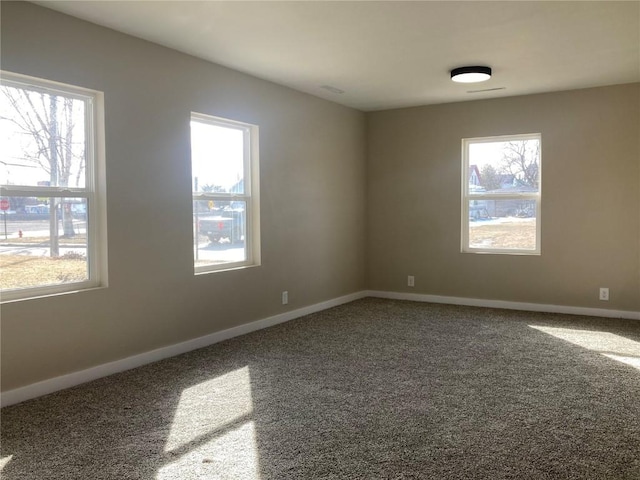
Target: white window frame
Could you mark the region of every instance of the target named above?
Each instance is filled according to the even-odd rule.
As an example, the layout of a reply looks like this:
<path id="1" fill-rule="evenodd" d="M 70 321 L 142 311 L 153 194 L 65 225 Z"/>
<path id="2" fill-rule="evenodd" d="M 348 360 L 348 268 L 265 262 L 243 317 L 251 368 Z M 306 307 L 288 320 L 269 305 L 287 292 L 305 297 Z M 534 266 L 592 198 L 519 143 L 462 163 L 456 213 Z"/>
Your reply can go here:
<path id="1" fill-rule="evenodd" d="M 526 255 L 541 255 L 541 209 L 542 187 L 542 139 L 540 133 L 531 133 L 529 134 L 520 134 L 462 139 L 462 198 L 461 237 L 461 252 L 466 253 L 497 254 Z M 469 192 L 469 185 L 470 166 L 469 151 L 470 144 L 504 142 L 514 140 L 538 140 L 540 147 L 540 155 L 538 169 L 538 192 L 494 193 L 490 194 L 479 192 Z M 475 200 L 530 200 L 536 203 L 536 242 L 535 249 L 502 249 L 469 247 L 469 202 Z"/>
<path id="2" fill-rule="evenodd" d="M 243 135 L 243 179 L 244 193 L 220 192 L 192 192 L 192 206 L 198 201 L 228 202 L 239 201 L 245 202 L 246 223 L 245 228 L 245 247 L 246 257 L 244 261 L 207 265 L 195 265 L 196 258 L 195 253 L 197 246 L 194 250 L 194 271 L 195 275 L 232 270 L 260 265 L 260 213 L 259 190 L 259 126 L 233 120 L 200 113 L 191 112 L 191 122 L 198 122 L 219 127 L 240 130 Z M 192 246 L 197 242 L 193 237 Z M 192 217 L 197 213 L 192 209 Z M 194 237 L 196 232 L 192 228 Z"/>
<path id="3" fill-rule="evenodd" d="M 82 100 L 85 102 L 85 187 L 26 186 L 0 185 L 0 196 L 29 197 L 85 198 L 87 203 L 87 260 L 88 280 L 7 290 L 1 293 L 1 303 L 10 301 L 34 298 L 50 295 L 60 294 L 107 286 L 106 204 L 104 128 L 104 93 L 95 90 L 5 71 L 0 71 L 0 84 L 25 89 Z"/>

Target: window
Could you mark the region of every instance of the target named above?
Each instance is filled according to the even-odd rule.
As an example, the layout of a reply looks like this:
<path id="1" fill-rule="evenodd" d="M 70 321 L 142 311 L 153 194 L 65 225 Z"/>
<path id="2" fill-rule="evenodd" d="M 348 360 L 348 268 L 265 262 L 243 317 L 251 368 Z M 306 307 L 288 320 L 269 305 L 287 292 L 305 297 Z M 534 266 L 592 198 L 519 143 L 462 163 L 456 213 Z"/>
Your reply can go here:
<path id="1" fill-rule="evenodd" d="M 2 145 L 0 156 L 0 234 L 3 243 L 0 249 L 0 289 L 3 301 L 78 290 L 106 284 L 105 247 L 100 241 L 106 234 L 103 211 L 104 205 L 103 164 L 101 128 L 102 112 L 102 93 L 25 76 L 2 72 L 0 83 L 0 141 Z"/>
<path id="2" fill-rule="evenodd" d="M 541 134 L 521 135 L 467 139 L 463 139 L 462 218 L 462 252 L 517 254 L 540 254 L 541 151 Z"/>
<path id="3" fill-rule="evenodd" d="M 193 207 L 194 269 L 196 274 L 259 264 L 259 259 L 258 126 L 196 113 L 191 114 L 191 152 Z"/>

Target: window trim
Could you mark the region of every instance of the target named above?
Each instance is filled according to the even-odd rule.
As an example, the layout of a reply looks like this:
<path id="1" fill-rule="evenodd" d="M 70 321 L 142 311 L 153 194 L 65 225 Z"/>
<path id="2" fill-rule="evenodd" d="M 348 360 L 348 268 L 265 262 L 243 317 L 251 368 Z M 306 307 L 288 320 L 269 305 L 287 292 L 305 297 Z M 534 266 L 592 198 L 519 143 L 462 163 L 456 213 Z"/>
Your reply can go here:
<path id="1" fill-rule="evenodd" d="M 541 256 L 541 224 L 542 212 L 541 208 L 542 188 L 542 133 L 505 135 L 462 139 L 462 145 L 461 212 L 461 253 L 490 254 L 499 254 L 537 256 Z M 473 193 L 469 192 L 469 177 L 470 173 L 469 154 L 469 144 L 505 142 L 511 140 L 538 140 L 540 148 L 540 155 L 538 169 L 538 192 L 528 192 L 493 194 Z M 503 200 L 518 199 L 536 201 L 536 246 L 534 250 L 516 249 L 494 249 L 474 247 L 469 247 L 469 202 L 475 199 L 490 200 Z"/>
<path id="2" fill-rule="evenodd" d="M 245 249 L 246 259 L 242 261 L 207 265 L 195 265 L 195 252 L 193 258 L 195 275 L 212 273 L 257 266 L 261 265 L 260 240 L 260 213 L 259 190 L 259 127 L 256 125 L 216 116 L 195 112 L 191 112 L 190 122 L 198 122 L 219 127 L 239 130 L 243 132 L 243 179 L 244 193 L 222 192 L 194 192 L 192 183 L 192 205 L 199 201 L 245 201 L 246 226 L 245 237 Z M 193 229 L 192 246 L 196 248 L 195 228 Z M 193 170 L 193 162 L 190 154 L 190 169 Z M 195 212 L 192 206 L 192 218 Z"/>
<path id="3" fill-rule="evenodd" d="M 0 84 L 50 94 L 58 95 L 85 101 L 85 140 L 86 144 L 85 173 L 85 187 L 4 186 L 0 185 L 0 196 L 76 198 L 85 198 L 87 202 L 87 262 L 88 280 L 7 290 L 1 292 L 1 303 L 30 299 L 53 295 L 72 293 L 107 286 L 106 174 L 105 155 L 104 98 L 103 92 L 68 84 L 6 71 L 0 69 Z"/>

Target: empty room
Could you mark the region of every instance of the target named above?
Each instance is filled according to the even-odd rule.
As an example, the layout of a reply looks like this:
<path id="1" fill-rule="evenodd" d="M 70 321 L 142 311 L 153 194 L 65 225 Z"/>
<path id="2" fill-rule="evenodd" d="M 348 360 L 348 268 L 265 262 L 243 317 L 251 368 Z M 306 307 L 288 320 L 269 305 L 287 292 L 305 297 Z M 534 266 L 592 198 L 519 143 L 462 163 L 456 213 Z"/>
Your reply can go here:
<path id="1" fill-rule="evenodd" d="M 1 1 L 0 6 L 0 392 L 0 477 L 9 480 L 79 479 L 212 480 L 353 479 L 640 479 L 640 1 L 379 1 Z"/>

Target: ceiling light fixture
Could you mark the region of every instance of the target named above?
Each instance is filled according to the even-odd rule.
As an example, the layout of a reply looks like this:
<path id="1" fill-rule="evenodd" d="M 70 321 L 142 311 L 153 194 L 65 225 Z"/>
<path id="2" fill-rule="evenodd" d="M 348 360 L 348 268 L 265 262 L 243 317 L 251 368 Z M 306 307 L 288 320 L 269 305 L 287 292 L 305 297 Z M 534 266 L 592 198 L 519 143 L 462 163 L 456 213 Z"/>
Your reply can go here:
<path id="1" fill-rule="evenodd" d="M 463 83 L 472 83 L 485 81 L 491 78 L 492 71 L 490 67 L 482 66 L 467 66 L 453 69 L 450 73 L 451 75 L 451 81 Z"/>

